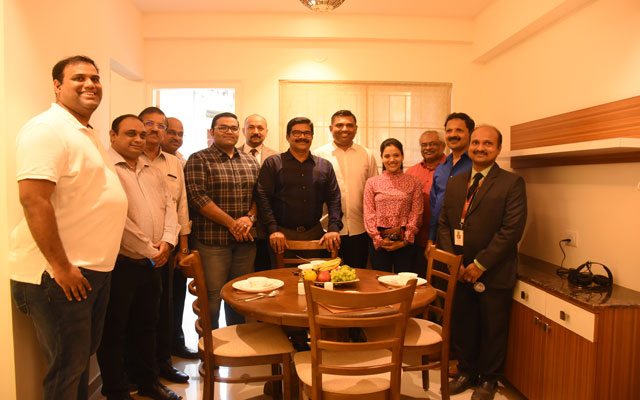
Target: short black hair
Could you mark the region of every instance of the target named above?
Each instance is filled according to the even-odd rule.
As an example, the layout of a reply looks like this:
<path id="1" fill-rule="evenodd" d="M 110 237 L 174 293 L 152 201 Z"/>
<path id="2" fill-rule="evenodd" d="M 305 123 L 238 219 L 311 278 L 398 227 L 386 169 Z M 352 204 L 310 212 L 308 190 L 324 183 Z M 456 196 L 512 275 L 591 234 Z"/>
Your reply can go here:
<path id="1" fill-rule="evenodd" d="M 470 134 L 474 129 L 475 127 L 475 123 L 473 119 L 465 113 L 458 112 L 454 112 L 454 113 L 449 114 L 444 124 L 445 129 L 448 122 L 453 119 L 459 119 L 464 121 L 467 128 Z"/>
<path id="2" fill-rule="evenodd" d="M 333 125 L 335 118 L 339 116 L 344 117 L 349 117 L 353 118 L 355 124 L 357 125 L 357 120 L 355 115 L 349 110 L 339 110 L 334 113 L 331 118 L 331 125 Z"/>
<path id="3" fill-rule="evenodd" d="M 154 106 L 151 106 L 144 109 L 138 114 L 138 117 L 141 121 L 146 115 L 151 114 L 159 114 L 163 116 L 165 120 L 165 124 L 168 128 L 168 121 L 166 116 L 164 112 L 159 108 Z"/>
<path id="4" fill-rule="evenodd" d="M 84 63 L 92 64 L 98 73 L 100 71 L 94 61 L 90 58 L 86 56 L 82 55 L 75 55 L 77 56 L 68 57 L 57 62 L 54 66 L 52 70 L 52 78 L 57 81 L 62 82 L 64 77 L 64 70 L 67 65 L 71 64 Z"/>
<path id="5" fill-rule="evenodd" d="M 387 147 L 393 146 L 399 149 L 402 156 L 404 156 L 403 147 L 402 143 L 398 140 L 394 138 L 388 138 L 383 141 L 380 146 L 380 150 L 381 158 L 384 151 Z M 382 163 L 382 169 L 384 172 L 385 168 L 384 163 Z M 401 164 L 400 169 L 403 170 L 403 164 Z"/>
<path id="6" fill-rule="evenodd" d="M 214 129 L 216 125 L 216 122 L 221 118 L 227 117 L 236 119 L 236 121 L 238 121 L 238 117 L 233 113 L 229 112 L 223 112 L 214 116 L 214 117 L 211 124 L 211 129 Z"/>
<path id="7" fill-rule="evenodd" d="M 289 136 L 291 132 L 293 126 L 297 124 L 308 124 L 310 127 L 310 129 L 313 136 L 314 130 L 313 124 L 312 122 L 309 118 L 303 117 L 295 117 L 288 122 L 286 130 L 286 136 Z"/>
<path id="8" fill-rule="evenodd" d="M 114 119 L 111 125 L 111 129 L 115 132 L 118 133 L 119 127 L 122 121 L 128 118 L 132 118 L 140 120 L 142 122 L 141 118 L 133 114 L 124 114 Z"/>
<path id="9" fill-rule="evenodd" d="M 485 128 L 490 128 L 494 130 L 497 134 L 498 137 L 497 142 L 499 148 L 501 148 L 502 144 L 502 135 L 499 129 L 493 125 L 483 124 L 476 127 L 475 126 L 474 132 L 479 129 L 484 127 Z"/>

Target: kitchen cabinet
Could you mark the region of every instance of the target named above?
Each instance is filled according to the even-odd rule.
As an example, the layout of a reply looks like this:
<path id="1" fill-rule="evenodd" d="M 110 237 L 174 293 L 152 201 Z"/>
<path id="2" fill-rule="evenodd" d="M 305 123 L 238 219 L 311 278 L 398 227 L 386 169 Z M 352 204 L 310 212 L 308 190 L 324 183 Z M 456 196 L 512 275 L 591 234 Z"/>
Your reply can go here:
<path id="1" fill-rule="evenodd" d="M 640 399 L 640 293 L 616 286 L 608 293 L 594 293 L 574 287 L 551 271 L 546 271 L 533 259 L 523 262 L 521 257 L 518 282 L 514 291 L 507 355 L 505 363 L 505 378 L 518 390 L 529 399 L 575 400 Z"/>

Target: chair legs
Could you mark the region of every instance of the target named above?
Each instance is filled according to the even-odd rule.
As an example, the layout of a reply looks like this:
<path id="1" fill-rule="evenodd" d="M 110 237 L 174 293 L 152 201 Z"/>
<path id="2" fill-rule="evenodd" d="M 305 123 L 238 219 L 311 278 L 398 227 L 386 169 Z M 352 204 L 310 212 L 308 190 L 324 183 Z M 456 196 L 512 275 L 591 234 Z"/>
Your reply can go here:
<path id="1" fill-rule="evenodd" d="M 429 388 L 429 370 L 423 370 L 421 371 L 422 379 L 422 386 L 423 390 L 427 391 Z M 422 365 L 425 365 L 429 363 L 429 357 L 425 355 L 422 355 L 421 358 Z"/>

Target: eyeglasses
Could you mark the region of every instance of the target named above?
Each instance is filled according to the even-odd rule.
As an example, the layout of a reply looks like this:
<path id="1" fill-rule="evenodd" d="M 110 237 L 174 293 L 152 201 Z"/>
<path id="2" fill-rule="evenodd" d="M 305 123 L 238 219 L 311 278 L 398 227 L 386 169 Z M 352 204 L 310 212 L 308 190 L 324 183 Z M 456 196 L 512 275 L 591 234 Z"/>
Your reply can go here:
<path id="1" fill-rule="evenodd" d="M 437 147 L 441 145 L 443 143 L 439 142 L 430 142 L 428 143 L 420 143 L 420 147 L 424 148 L 433 147 Z"/>
<path id="2" fill-rule="evenodd" d="M 221 126 L 216 126 L 215 129 L 222 133 L 226 133 L 230 131 L 233 133 L 237 133 L 239 131 L 239 127 L 237 126 L 233 126 L 219 125 Z"/>
<path id="3" fill-rule="evenodd" d="M 162 123 L 156 123 L 152 121 L 147 121 L 143 123 L 146 128 L 152 129 L 155 127 L 156 127 L 160 130 L 166 130 L 166 125 Z"/>
<path id="4" fill-rule="evenodd" d="M 297 137 L 304 136 L 310 137 L 313 136 L 313 132 L 311 131 L 304 131 L 295 130 L 291 131 L 291 136 Z"/>

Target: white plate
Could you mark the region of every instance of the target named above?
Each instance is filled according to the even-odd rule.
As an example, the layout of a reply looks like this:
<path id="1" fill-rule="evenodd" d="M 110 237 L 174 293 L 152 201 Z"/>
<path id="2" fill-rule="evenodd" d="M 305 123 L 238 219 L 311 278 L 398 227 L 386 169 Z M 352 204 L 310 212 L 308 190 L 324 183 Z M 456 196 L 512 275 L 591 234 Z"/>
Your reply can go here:
<path id="1" fill-rule="evenodd" d="M 241 280 L 233 283 L 232 286 L 234 288 L 245 292 L 256 293 L 277 289 L 283 286 L 284 282 L 280 280 L 276 279 L 268 279 L 265 286 L 259 287 L 251 286 L 247 280 Z"/>
<path id="2" fill-rule="evenodd" d="M 400 287 L 405 285 L 405 281 L 397 275 L 385 275 L 377 277 L 379 281 L 384 284 L 395 287 Z M 423 285 L 427 283 L 425 279 L 418 277 L 417 280 L 417 286 Z"/>
<path id="3" fill-rule="evenodd" d="M 309 269 L 313 268 L 313 264 L 311 263 L 305 263 L 307 264 L 302 264 L 298 265 L 298 269 L 303 270 Z"/>

